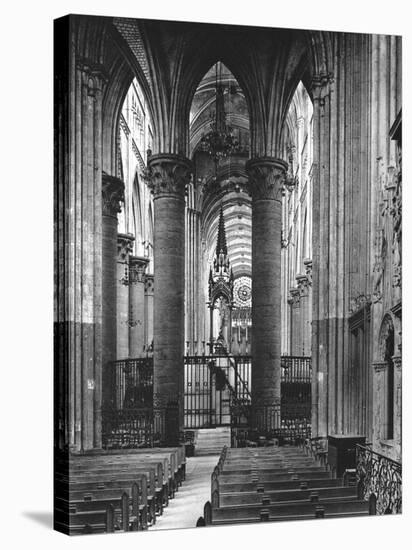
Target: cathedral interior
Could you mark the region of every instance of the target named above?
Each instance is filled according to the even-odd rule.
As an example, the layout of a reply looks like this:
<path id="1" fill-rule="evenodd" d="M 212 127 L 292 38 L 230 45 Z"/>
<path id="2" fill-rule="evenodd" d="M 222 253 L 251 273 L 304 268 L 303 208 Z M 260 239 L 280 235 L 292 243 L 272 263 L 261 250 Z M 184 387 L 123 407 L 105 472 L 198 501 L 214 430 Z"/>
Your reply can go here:
<path id="1" fill-rule="evenodd" d="M 393 36 L 70 15 L 55 22 L 55 472 L 55 527 L 72 534 L 165 527 L 176 493 L 192 482 L 190 464 L 202 459 L 209 486 L 198 514 L 198 526 L 243 521 L 265 521 L 313 513 L 275 507 L 269 500 L 247 505 L 245 496 L 231 516 L 236 497 L 225 488 L 238 466 L 252 460 L 247 483 L 267 484 L 259 463 L 281 464 L 292 476 L 290 483 L 309 484 L 314 518 L 335 515 L 389 514 L 401 512 L 402 312 L 402 164 L 401 37 Z M 121 477 L 138 463 L 140 514 L 131 489 L 130 518 L 122 497 L 105 496 L 104 521 L 91 506 L 74 514 L 71 505 L 80 495 L 63 485 L 90 483 L 109 467 Z M 331 481 L 341 480 L 346 506 L 329 496 L 339 492 Z M 303 469 L 319 468 L 317 486 Z M 148 504 L 153 483 L 162 496 Z M 166 491 L 159 479 L 170 473 Z"/>

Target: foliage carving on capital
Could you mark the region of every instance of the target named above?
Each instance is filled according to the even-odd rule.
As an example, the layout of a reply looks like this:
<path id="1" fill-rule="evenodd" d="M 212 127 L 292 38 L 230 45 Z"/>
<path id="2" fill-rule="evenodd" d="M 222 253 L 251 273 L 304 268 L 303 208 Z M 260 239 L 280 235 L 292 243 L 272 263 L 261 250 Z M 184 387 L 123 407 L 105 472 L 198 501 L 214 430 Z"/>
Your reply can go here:
<path id="1" fill-rule="evenodd" d="M 147 266 L 149 262 L 149 258 L 132 256 L 129 259 L 129 284 L 145 283 L 145 271 Z"/>
<path id="2" fill-rule="evenodd" d="M 246 165 L 246 170 L 249 177 L 249 191 L 253 200 L 275 200 L 281 202 L 282 198 L 282 192 L 286 182 L 288 164 L 282 160 L 268 157 L 263 157 L 259 158 L 254 158 L 248 161 Z"/>
<path id="3" fill-rule="evenodd" d="M 103 171 L 102 176 L 102 210 L 103 216 L 108 216 L 117 218 L 117 214 L 121 211 L 121 202 L 124 202 L 124 185 L 123 181 L 116 177 L 107 174 Z"/>
<path id="4" fill-rule="evenodd" d="M 147 183 L 155 198 L 170 195 L 175 195 L 184 198 L 187 186 L 189 183 L 193 169 L 191 161 L 185 157 L 171 154 L 151 155 L 148 162 L 148 169 L 146 177 Z"/>
<path id="5" fill-rule="evenodd" d="M 135 239 L 132 234 L 125 234 L 119 233 L 117 239 L 118 262 L 122 262 L 126 261 L 127 257 L 132 253 L 133 249 L 133 243 Z"/>
<path id="6" fill-rule="evenodd" d="M 308 258 L 303 261 L 305 268 L 305 274 L 308 280 L 308 283 L 310 287 L 312 284 L 312 263 L 313 265 L 312 259 Z"/>
<path id="7" fill-rule="evenodd" d="M 297 286 L 298 290 L 299 288 L 300 296 L 305 298 L 308 294 L 309 288 L 311 285 L 311 283 L 306 275 L 299 274 L 296 276 Z"/>
<path id="8" fill-rule="evenodd" d="M 290 288 L 289 291 L 289 296 L 288 303 L 293 307 L 298 307 L 300 306 L 300 302 L 301 294 L 299 288 Z"/>
<path id="9" fill-rule="evenodd" d="M 77 62 L 77 69 L 81 72 L 83 85 L 87 90 L 88 95 L 93 96 L 102 91 L 109 78 L 108 74 L 104 66 L 92 60 L 82 57 L 78 57 Z"/>

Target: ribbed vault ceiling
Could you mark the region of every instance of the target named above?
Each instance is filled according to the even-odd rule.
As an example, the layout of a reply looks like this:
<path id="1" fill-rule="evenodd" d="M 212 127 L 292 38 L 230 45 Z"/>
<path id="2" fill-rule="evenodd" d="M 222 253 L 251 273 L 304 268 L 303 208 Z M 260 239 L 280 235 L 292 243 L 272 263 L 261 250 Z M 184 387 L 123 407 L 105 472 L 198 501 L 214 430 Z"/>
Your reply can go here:
<path id="1" fill-rule="evenodd" d="M 203 233 L 205 241 L 207 262 L 211 264 L 215 252 L 220 208 L 222 204 L 229 257 L 235 278 L 244 275 L 251 275 L 251 215 L 250 198 L 245 189 L 247 180 L 244 167 L 248 157 L 249 145 L 249 117 L 245 97 L 234 76 L 224 64 L 218 64 L 218 80 L 224 87 L 226 122 L 233 130 L 241 145 L 241 153 L 227 158 L 220 164 L 217 174 L 202 167 L 203 173 L 197 173 L 198 180 L 204 187 L 202 210 Z M 195 93 L 190 113 L 190 149 L 192 154 L 197 150 L 202 136 L 210 131 L 210 123 L 215 111 L 216 65 L 213 65 L 201 81 Z"/>

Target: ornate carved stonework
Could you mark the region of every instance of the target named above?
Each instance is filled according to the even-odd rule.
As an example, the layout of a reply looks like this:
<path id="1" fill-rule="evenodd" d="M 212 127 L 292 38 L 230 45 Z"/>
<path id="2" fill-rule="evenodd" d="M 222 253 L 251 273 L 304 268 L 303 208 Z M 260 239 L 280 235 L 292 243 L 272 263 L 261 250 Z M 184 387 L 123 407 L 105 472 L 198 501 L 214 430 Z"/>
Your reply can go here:
<path id="1" fill-rule="evenodd" d="M 176 195 L 183 198 L 185 195 L 186 187 L 189 183 L 193 169 L 191 161 L 185 157 L 171 154 L 160 154 L 151 156 L 148 161 L 148 173 L 147 177 L 148 185 L 154 195 L 155 198 L 170 195 Z"/>
<path id="2" fill-rule="evenodd" d="M 392 218 L 393 224 L 392 252 L 393 274 L 393 279 L 392 283 L 394 287 L 401 287 L 402 271 L 402 258 L 401 254 L 402 248 L 402 195 L 401 180 L 396 173 L 396 184 L 393 188 L 393 192 L 391 202 L 391 206 L 389 212 Z"/>
<path id="3" fill-rule="evenodd" d="M 301 294 L 299 289 L 297 288 L 291 288 L 289 289 L 290 299 L 290 303 L 288 299 L 288 301 L 292 306 L 293 307 L 298 307 L 300 306 L 300 302 Z"/>
<path id="4" fill-rule="evenodd" d="M 350 298 L 349 303 L 349 312 L 352 314 L 356 313 L 366 306 L 370 305 L 371 301 L 371 297 L 369 295 L 361 294 L 356 297 L 352 298 Z"/>
<path id="5" fill-rule="evenodd" d="M 402 369 L 402 357 L 400 356 L 393 356 L 392 358 L 393 364 L 395 368 L 401 371 Z"/>
<path id="6" fill-rule="evenodd" d="M 375 241 L 374 245 L 375 251 L 375 261 L 373 269 L 374 279 L 373 299 L 374 303 L 381 301 L 382 297 L 382 282 L 384 271 L 385 262 L 387 254 L 387 243 L 384 232 L 384 228 L 379 228 L 376 233 Z"/>
<path id="7" fill-rule="evenodd" d="M 145 293 L 149 295 L 154 293 L 154 275 L 152 274 L 146 274 L 145 279 Z"/>
<path id="8" fill-rule="evenodd" d="M 118 178 L 107 174 L 103 171 L 102 178 L 102 211 L 103 215 L 117 218 L 117 214 L 121 211 L 121 207 L 120 203 L 124 201 L 124 183 Z"/>
<path id="9" fill-rule="evenodd" d="M 87 90 L 88 95 L 95 97 L 96 93 L 101 92 L 105 84 L 109 80 L 108 75 L 104 66 L 89 59 L 80 56 L 77 60 L 77 69 L 82 73 L 82 84 Z"/>
<path id="10" fill-rule="evenodd" d="M 387 362 L 379 361 L 381 362 L 376 362 L 372 363 L 372 365 L 376 373 L 378 373 L 386 370 L 388 365 Z"/>
<path id="11" fill-rule="evenodd" d="M 129 284 L 143 283 L 145 276 L 145 272 L 147 265 L 149 262 L 148 258 L 132 256 L 129 259 Z"/>
<path id="12" fill-rule="evenodd" d="M 390 314 L 386 314 L 383 319 L 382 322 L 379 335 L 379 350 L 381 359 L 385 358 L 387 346 L 387 342 L 389 338 L 394 332 L 394 327 L 392 318 Z"/>
<path id="13" fill-rule="evenodd" d="M 303 262 L 305 266 L 305 273 L 309 283 L 309 285 L 312 285 L 312 259 L 308 259 L 310 258 L 306 259 Z"/>
<path id="14" fill-rule="evenodd" d="M 306 275 L 299 274 L 296 276 L 297 286 L 301 297 L 305 297 L 308 296 L 309 287 L 311 286 L 311 283 Z"/>
<path id="15" fill-rule="evenodd" d="M 280 202 L 282 199 L 282 191 L 286 182 L 288 164 L 282 160 L 269 157 L 262 157 L 260 158 L 253 158 L 246 163 L 246 168 L 249 178 L 249 190 L 253 200 L 276 200 Z"/>
<path id="16" fill-rule="evenodd" d="M 333 78 L 332 72 L 328 74 L 323 74 L 315 75 L 312 80 L 312 86 L 313 102 L 319 102 L 319 105 L 322 109 L 324 106 L 326 97 L 328 97 L 333 90 L 334 76 Z"/>
<path id="17" fill-rule="evenodd" d="M 131 234 L 118 234 L 117 242 L 118 258 L 118 262 L 126 262 L 127 258 L 131 253 L 133 249 L 133 242 L 136 238 Z"/>

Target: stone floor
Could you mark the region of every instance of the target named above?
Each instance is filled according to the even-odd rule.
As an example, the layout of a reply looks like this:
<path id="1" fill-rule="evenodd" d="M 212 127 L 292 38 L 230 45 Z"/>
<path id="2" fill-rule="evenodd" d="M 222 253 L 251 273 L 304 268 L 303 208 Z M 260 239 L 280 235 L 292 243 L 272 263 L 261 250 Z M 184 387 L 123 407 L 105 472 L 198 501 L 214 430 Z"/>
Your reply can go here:
<path id="1" fill-rule="evenodd" d="M 218 461 L 219 455 L 214 456 L 204 456 L 187 458 L 186 471 L 186 479 L 176 494 L 174 499 L 170 501 L 168 506 L 164 511 L 162 516 L 158 517 L 154 526 L 150 528 L 150 531 L 156 530 L 186 528 L 194 528 L 199 517 L 203 515 L 203 509 L 204 505 L 211 497 L 211 474 Z"/>

